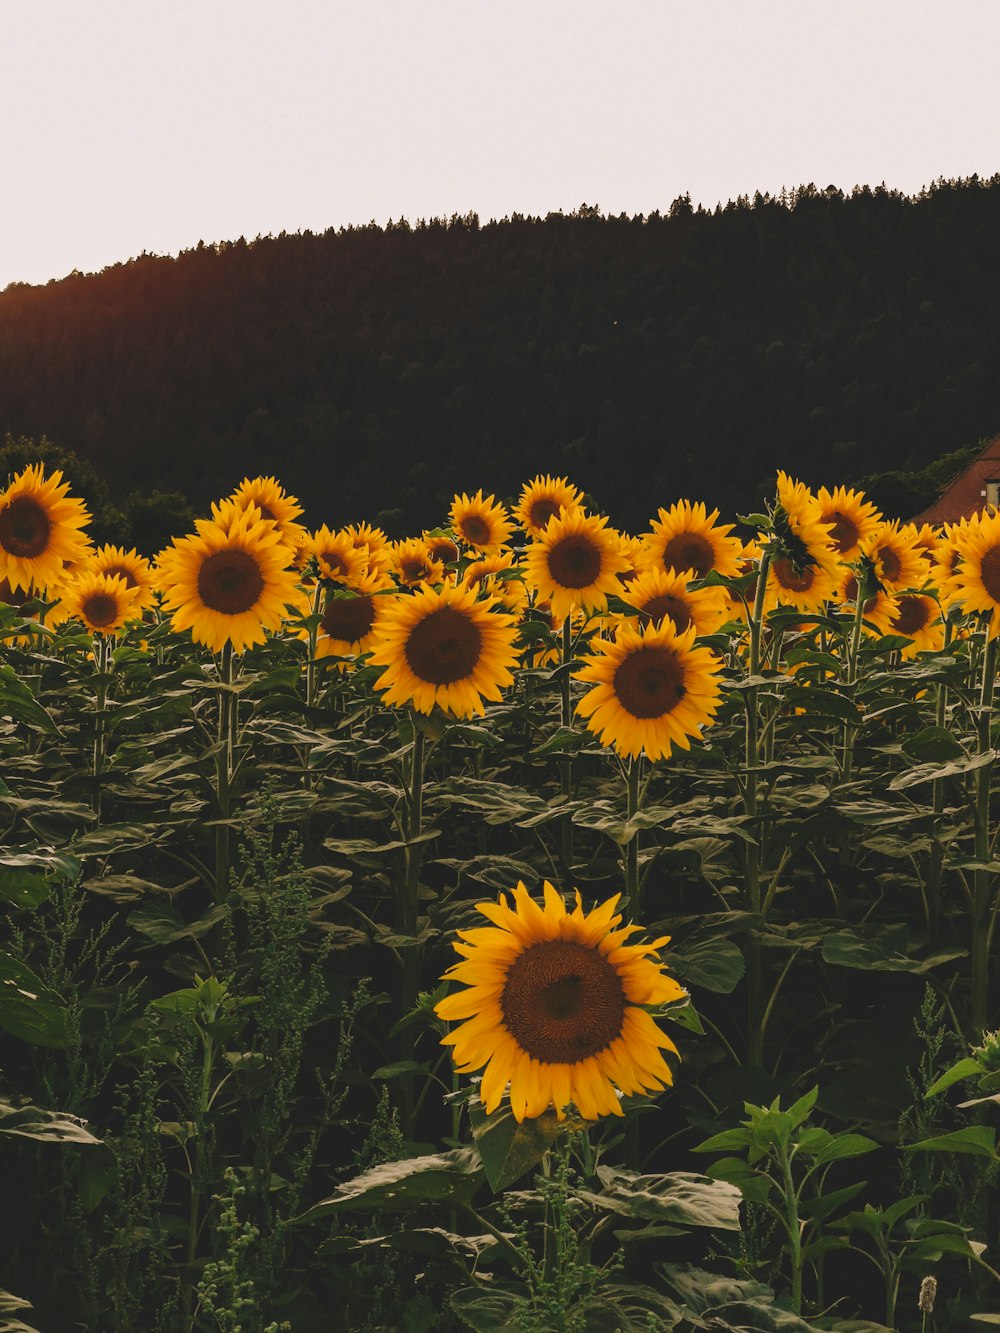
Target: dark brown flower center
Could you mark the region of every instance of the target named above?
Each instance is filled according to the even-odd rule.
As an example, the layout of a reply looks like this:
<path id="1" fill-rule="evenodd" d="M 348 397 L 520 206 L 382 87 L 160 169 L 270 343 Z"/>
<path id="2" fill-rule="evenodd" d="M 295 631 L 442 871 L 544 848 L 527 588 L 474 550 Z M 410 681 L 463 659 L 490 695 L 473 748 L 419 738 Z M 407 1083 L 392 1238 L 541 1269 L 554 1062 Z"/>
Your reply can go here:
<path id="1" fill-rule="evenodd" d="M 993 546 L 983 556 L 981 562 L 980 575 L 985 591 L 995 601 L 1000 603 L 1000 546 Z"/>
<path id="2" fill-rule="evenodd" d="M 322 562 L 335 574 L 347 573 L 347 566 L 341 555 L 336 550 L 325 550 L 318 553 L 317 559 Z"/>
<path id="3" fill-rule="evenodd" d="M 405 655 L 410 668 L 419 679 L 437 686 L 447 685 L 466 678 L 471 674 L 480 660 L 482 649 L 482 637 L 480 629 L 467 615 L 453 607 L 446 606 L 432 612 L 414 626 L 405 642 Z"/>
<path id="4" fill-rule="evenodd" d="M 115 620 L 119 610 L 117 600 L 112 594 L 101 592 L 95 592 L 84 599 L 81 604 L 81 612 L 89 624 L 98 628 L 102 628 L 110 624 Z"/>
<path id="5" fill-rule="evenodd" d="M 613 679 L 613 690 L 620 706 L 633 717 L 643 719 L 662 717 L 674 709 L 686 693 L 683 666 L 671 648 L 648 646 L 634 650 L 625 657 L 615 671 Z"/>
<path id="6" fill-rule="evenodd" d="M 626 1003 L 622 983 L 614 966 L 596 949 L 572 941 L 554 940 L 535 943 L 518 956 L 509 970 L 500 1003 L 506 1027 L 522 1049 L 535 1059 L 547 1063 L 577 1063 L 605 1049 L 621 1035 Z"/>
<path id="7" fill-rule="evenodd" d="M 354 644 L 362 640 L 371 630 L 375 620 L 375 608 L 372 596 L 366 595 L 343 597 L 331 597 L 327 600 L 321 626 L 323 632 L 331 638 Z"/>
<path id="8" fill-rule="evenodd" d="M 427 563 L 418 557 L 402 560 L 400 567 L 400 578 L 407 583 L 413 583 L 418 582 L 427 577 L 429 572 Z"/>
<path id="9" fill-rule="evenodd" d="M 923 598 L 916 596 L 905 596 L 899 599 L 897 610 L 891 627 L 903 635 L 912 636 L 924 628 L 929 623 L 931 616 L 930 608 Z"/>
<path id="10" fill-rule="evenodd" d="M 16 557 L 30 559 L 41 555 L 48 546 L 51 523 L 42 506 L 29 496 L 18 496 L 0 512 L 0 546 L 10 554 Z"/>
<path id="11" fill-rule="evenodd" d="M 485 518 L 478 514 L 468 514 L 462 518 L 459 525 L 461 533 L 467 542 L 474 545 L 484 545 L 489 542 L 491 534 L 491 527 Z"/>
<path id="12" fill-rule="evenodd" d="M 549 573 L 556 584 L 564 588 L 578 589 L 588 587 L 596 582 L 601 572 L 602 562 L 601 552 L 592 539 L 585 534 L 572 534 L 561 539 L 550 548 L 547 555 Z"/>
<path id="13" fill-rule="evenodd" d="M 644 622 L 651 622 L 657 625 L 661 624 L 664 617 L 669 618 L 679 632 L 687 629 L 693 619 L 686 603 L 678 597 L 668 594 L 662 594 L 649 599 L 639 610 L 640 619 Z"/>
<path id="14" fill-rule="evenodd" d="M 684 532 L 676 535 L 668 541 L 663 550 L 662 561 L 665 569 L 681 573 L 691 569 L 701 579 L 714 567 L 715 552 L 711 543 L 703 534 Z"/>
<path id="15" fill-rule="evenodd" d="M 432 538 L 428 542 L 433 557 L 446 563 L 451 563 L 458 560 L 460 553 L 458 547 L 448 538 Z"/>
<path id="16" fill-rule="evenodd" d="M 558 516 L 562 511 L 562 506 L 556 501 L 550 498 L 538 498 L 531 505 L 529 511 L 529 521 L 535 528 L 543 530 L 552 518 Z"/>
<path id="17" fill-rule="evenodd" d="M 773 568 L 776 580 L 781 587 L 789 591 L 804 592 L 812 588 L 815 581 L 816 571 L 814 566 L 807 565 L 797 570 L 791 560 L 785 556 L 774 562 Z"/>
<path id="18" fill-rule="evenodd" d="M 102 572 L 111 578 L 118 577 L 124 578 L 127 586 L 131 588 L 139 586 L 137 580 L 131 571 L 123 565 L 112 565 L 103 569 Z"/>
<path id="19" fill-rule="evenodd" d="M 841 512 L 836 510 L 823 516 L 823 521 L 828 527 L 831 543 L 839 553 L 844 553 L 852 549 L 859 539 L 859 531 L 853 520 Z"/>
<path id="20" fill-rule="evenodd" d="M 235 615 L 248 611 L 255 606 L 264 587 L 264 580 L 258 564 L 250 554 L 241 550 L 231 549 L 216 552 L 204 560 L 198 573 L 198 589 L 202 602 L 211 610 L 222 614 Z"/>
<path id="21" fill-rule="evenodd" d="M 893 580 L 897 579 L 901 570 L 901 562 L 896 551 L 888 546 L 879 549 L 878 554 L 882 574 L 886 579 Z"/>

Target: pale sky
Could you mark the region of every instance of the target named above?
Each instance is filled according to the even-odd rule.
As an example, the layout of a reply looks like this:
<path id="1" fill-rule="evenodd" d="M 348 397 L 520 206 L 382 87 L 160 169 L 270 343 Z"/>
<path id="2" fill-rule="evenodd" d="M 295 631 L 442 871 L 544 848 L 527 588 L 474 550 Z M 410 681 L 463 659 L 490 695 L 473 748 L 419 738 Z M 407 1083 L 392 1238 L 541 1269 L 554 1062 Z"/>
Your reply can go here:
<path id="1" fill-rule="evenodd" d="M 937 178 L 1000 172 L 1000 0 L 448 0 L 0 0 L 0 287 L 95 270 L 145 251 L 172 254 L 203 241 L 477 211 L 482 218 L 573 209 L 583 201 L 613 213 L 663 211 L 685 191 L 704 205 L 811 181 L 819 187 L 885 183 L 912 193 Z"/>

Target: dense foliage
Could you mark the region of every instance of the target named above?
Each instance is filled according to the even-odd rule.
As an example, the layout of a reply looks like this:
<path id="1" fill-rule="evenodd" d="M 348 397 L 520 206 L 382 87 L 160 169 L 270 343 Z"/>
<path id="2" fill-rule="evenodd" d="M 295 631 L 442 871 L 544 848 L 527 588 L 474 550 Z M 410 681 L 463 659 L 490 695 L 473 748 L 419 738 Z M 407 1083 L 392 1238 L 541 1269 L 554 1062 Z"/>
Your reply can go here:
<path id="1" fill-rule="evenodd" d="M 727 513 L 749 505 L 764 479 L 785 466 L 815 484 L 831 473 L 851 484 L 873 474 L 918 472 L 943 454 L 970 448 L 997 432 L 1000 179 L 937 183 L 915 199 L 884 188 L 840 192 L 809 187 L 704 211 L 679 198 L 665 215 L 604 217 L 595 209 L 481 225 L 476 216 L 203 245 L 172 258 L 150 256 L 39 287 L 13 285 L 0 295 L 0 432 L 47 438 L 96 465 L 120 504 L 132 489 L 180 492 L 202 508 L 240 472 L 275 472 L 337 524 L 374 516 L 394 535 L 417 528 L 456 491 L 477 484 L 505 494 L 535 471 L 569 472 L 632 528 L 645 521 L 645 495 L 698 494 Z M 933 477 L 914 487 L 898 476 L 879 483 L 876 495 L 886 510 L 909 518 L 934 497 Z"/>
<path id="2" fill-rule="evenodd" d="M 742 541 L 696 506 L 673 505 L 639 542 L 584 514 L 562 480 L 532 492 L 562 496 L 553 516 L 526 543 L 493 497 L 456 497 L 443 557 L 410 574 L 415 543 L 392 549 L 370 528 L 350 553 L 347 534 L 297 532 L 298 507 L 274 483 L 246 483 L 148 571 L 119 552 L 84 552 L 82 510 L 38 468 L 0 493 L 0 560 L 9 582 L 67 550 L 47 591 L 7 588 L 0 612 L 0 922 L 0 1287 L 0 1330 L 405 1330 L 945 1330 L 998 1307 L 996 1108 L 1000 1071 L 992 939 L 998 910 L 995 686 L 1000 608 L 1000 519 L 988 515 L 938 538 L 884 524 L 859 495 L 808 492 L 787 478 Z M 547 921 L 578 887 L 588 909 L 624 892 L 620 912 L 671 940 L 661 957 L 691 994 L 654 1007 L 682 1054 L 672 1089 L 625 1099 L 593 1125 L 505 1100 L 486 1115 L 472 1070 L 453 1073 L 440 1014 L 457 931 L 483 925 L 476 905 L 548 879 Z M 384 620 L 372 649 L 337 651 L 332 627 L 365 594 L 383 602 Z M 560 625 L 541 603 L 588 542 L 601 567 Z M 479 654 L 475 689 L 449 695 L 441 679 L 457 638 Z M 250 601 L 279 620 L 234 651 L 239 579 Z M 659 622 L 637 593 L 655 563 L 674 591 Z M 679 539 L 686 554 L 712 553 L 702 580 L 668 566 Z M 805 584 L 837 573 L 837 593 L 809 607 Z M 441 657 L 428 658 L 428 623 L 449 626 Z M 673 741 L 651 761 L 659 718 L 671 720 Z M 512 544 L 477 552 L 472 535 Z"/>

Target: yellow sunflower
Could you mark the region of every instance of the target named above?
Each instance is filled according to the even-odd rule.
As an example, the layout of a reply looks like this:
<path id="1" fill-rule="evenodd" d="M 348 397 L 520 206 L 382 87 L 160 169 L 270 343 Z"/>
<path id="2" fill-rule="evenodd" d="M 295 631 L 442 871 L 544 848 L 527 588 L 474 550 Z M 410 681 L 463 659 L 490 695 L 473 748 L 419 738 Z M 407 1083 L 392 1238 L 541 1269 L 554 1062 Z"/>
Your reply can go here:
<path id="1" fill-rule="evenodd" d="M 343 658 L 357 658 L 374 648 L 385 611 L 392 601 L 391 595 L 384 594 L 381 576 L 376 572 L 368 575 L 358 583 L 343 591 L 332 592 L 327 595 L 323 605 L 323 619 L 318 629 L 316 649 L 317 658 L 332 656 Z"/>
<path id="2" fill-rule="evenodd" d="M 444 564 L 435 558 L 425 542 L 418 538 L 409 538 L 393 543 L 391 549 L 392 563 L 391 567 L 401 585 L 408 587 L 415 587 L 424 584 L 435 584 L 441 582 L 444 577 Z"/>
<path id="3" fill-rule="evenodd" d="M 929 565 L 933 564 L 940 535 L 933 525 L 925 522 L 918 527 L 914 524 L 905 524 L 903 531 L 909 536 L 914 546 L 918 548 L 923 558 Z"/>
<path id="4" fill-rule="evenodd" d="M 320 577 L 352 587 L 364 577 L 367 567 L 367 559 L 364 549 L 357 548 L 347 533 L 333 531 L 325 524 L 308 536 L 303 548 L 306 563 L 311 555 L 315 557 Z"/>
<path id="5" fill-rule="evenodd" d="M 608 594 L 619 591 L 618 574 L 628 566 L 621 552 L 618 534 L 607 526 L 607 518 L 586 515 L 580 510 L 571 510 L 562 517 L 550 520 L 541 538 L 528 545 L 525 563 L 525 584 L 536 593 L 536 600 L 548 601 L 553 616 L 560 622 L 578 608 L 589 611 L 606 609 Z"/>
<path id="6" fill-rule="evenodd" d="M 820 522 L 829 529 L 829 540 L 841 560 L 850 561 L 859 554 L 861 542 L 874 530 L 882 517 L 874 503 L 867 500 L 863 492 L 837 485 L 832 492 L 825 487 L 820 487 L 816 495 L 820 513 Z"/>
<path id="7" fill-rule="evenodd" d="M 529 536 L 536 538 L 542 535 L 550 519 L 561 516 L 568 510 L 582 508 L 582 493 L 564 477 L 555 478 L 539 475 L 523 486 L 520 498 L 514 508 L 514 515 Z"/>
<path id="8" fill-rule="evenodd" d="M 685 575 L 653 567 L 638 575 L 620 594 L 625 602 L 636 609 L 641 623 L 661 624 L 665 617 L 672 622 L 676 630 L 683 631 L 694 624 L 697 636 L 713 633 L 728 618 L 729 612 L 726 590 L 720 586 L 689 590 Z"/>
<path id="9" fill-rule="evenodd" d="M 598 734 L 602 744 L 614 747 L 618 753 L 635 757 L 644 751 L 651 760 L 669 756 L 674 746 L 690 749 L 690 739 L 712 722 L 720 701 L 720 660 L 706 647 L 695 646 L 695 626 L 679 633 L 668 618 L 659 625 L 647 624 L 640 632 L 626 621 L 618 628 L 614 640 L 594 639 L 591 644 L 597 655 L 583 658 L 583 666 L 573 676 L 594 686 L 577 705 L 577 712 L 588 719 L 588 728 Z"/>
<path id="10" fill-rule="evenodd" d="M 862 629 L 869 634 L 888 635 L 893 633 L 892 624 L 898 608 L 896 600 L 878 586 L 865 601 L 862 611 Z M 836 595 L 842 610 L 853 618 L 856 612 L 856 605 L 858 594 L 858 581 L 852 569 L 846 569 Z"/>
<path id="11" fill-rule="evenodd" d="M 522 882 L 514 889 L 514 907 L 502 893 L 498 903 L 477 903 L 477 909 L 492 925 L 457 931 L 461 942 L 452 945 L 462 958 L 444 976 L 467 987 L 441 1000 L 434 1009 L 440 1018 L 461 1023 L 443 1038 L 460 1073 L 484 1068 L 479 1094 L 487 1114 L 497 1110 L 509 1083 L 511 1111 L 518 1122 L 539 1116 L 551 1105 L 561 1121 L 571 1105 L 587 1121 L 607 1114 L 622 1116 L 619 1096 L 661 1091 L 674 1080 L 661 1051 L 678 1052 L 644 1007 L 683 999 L 685 991 L 664 969 L 655 953 L 670 937 L 643 944 L 627 944 L 639 926 L 625 925 L 616 910 L 620 894 L 585 914 L 579 893 L 571 913 L 551 884 L 544 882 L 544 907 L 534 902 Z"/>
<path id="12" fill-rule="evenodd" d="M 806 563 L 798 568 L 790 555 L 780 554 L 769 564 L 765 597 L 765 609 L 769 610 L 778 605 L 791 607 L 807 612 L 821 612 L 828 601 L 833 600 L 837 595 L 839 583 L 836 568 L 826 563 Z"/>
<path id="13" fill-rule="evenodd" d="M 255 505 L 263 518 L 273 521 L 284 541 L 294 548 L 301 544 L 306 536 L 305 529 L 295 520 L 304 512 L 296 497 L 289 495 L 274 477 L 257 477 L 253 479 L 244 478 L 230 498 L 241 510 Z"/>
<path id="14" fill-rule="evenodd" d="M 436 705 L 452 715 L 466 718 L 484 713 L 483 699 L 500 700 L 502 688 L 514 683 L 510 668 L 516 663 L 514 617 L 491 609 L 492 601 L 477 598 L 474 590 L 447 584 L 438 590 L 425 587 L 410 595 L 396 596 L 387 610 L 371 660 L 386 669 L 375 684 L 376 689 L 385 690 L 385 703 L 392 705 L 410 704 L 420 712 L 430 713 Z"/>
<path id="15" fill-rule="evenodd" d="M 901 651 L 901 657 L 906 660 L 923 651 L 940 651 L 944 645 L 944 627 L 939 604 L 933 597 L 920 594 L 904 594 L 897 599 L 895 611 L 889 632 L 910 638 L 914 641 Z"/>
<path id="16" fill-rule="evenodd" d="M 788 557 L 796 571 L 812 563 L 834 571 L 840 557 L 831 537 L 830 527 L 823 521 L 820 503 L 804 483 L 796 481 L 780 470 L 777 474 L 777 507 L 774 514 L 774 526 L 781 554 Z"/>
<path id="17" fill-rule="evenodd" d="M 234 519 L 227 530 L 206 520 L 197 521 L 198 534 L 178 539 L 159 557 L 159 579 L 166 608 L 173 611 L 172 626 L 179 631 L 190 629 L 195 641 L 219 652 L 227 642 L 237 651 L 266 640 L 266 631 L 278 629 L 285 617 L 285 604 L 296 604 L 300 596 L 295 573 L 287 568 L 291 549 L 283 543 L 273 521 L 261 518 L 255 505 Z"/>
<path id="18" fill-rule="evenodd" d="M 435 559 L 446 565 L 453 564 L 459 560 L 461 553 L 459 547 L 453 539 L 442 531 L 423 530 L 422 537 Z"/>
<path id="19" fill-rule="evenodd" d="M 884 589 L 891 594 L 897 594 L 908 589 L 921 589 L 928 580 L 929 572 L 921 552 L 907 533 L 901 530 L 899 520 L 882 522 L 862 543 L 862 552 L 871 559 L 875 567 L 876 576 Z"/>
<path id="20" fill-rule="evenodd" d="M 493 597 L 502 610 L 518 616 L 527 608 L 528 594 L 512 551 L 502 551 L 470 563 L 465 570 L 459 585 L 473 588 L 479 596 Z"/>
<path id="21" fill-rule="evenodd" d="M 133 608 L 133 612 L 138 612 L 153 606 L 155 599 L 155 577 L 151 562 L 133 548 L 127 551 L 122 547 L 104 545 L 96 550 L 84 563 L 81 569 L 85 571 L 123 577 L 128 587 L 136 592 Z"/>
<path id="22" fill-rule="evenodd" d="M 952 576 L 958 572 L 962 562 L 961 548 L 964 541 L 976 532 L 984 514 L 980 513 L 968 518 L 963 518 L 954 523 L 945 523 L 936 545 L 931 566 L 930 581 L 937 590 L 941 606 L 948 609 L 955 599 L 951 586 Z"/>
<path id="23" fill-rule="evenodd" d="M 629 585 L 646 569 L 653 568 L 651 552 L 643 538 L 619 533 L 619 547 L 623 558 L 626 562 L 626 567 L 618 573 L 617 578 L 622 585 Z"/>
<path id="24" fill-rule="evenodd" d="M 377 570 L 384 574 L 388 571 L 391 560 L 388 538 L 383 530 L 366 522 L 348 525 L 343 531 L 350 539 L 353 545 L 364 554 L 369 570 Z"/>
<path id="25" fill-rule="evenodd" d="M 491 495 L 484 498 L 482 488 L 473 497 L 464 494 L 455 496 L 450 510 L 449 519 L 451 528 L 463 545 L 485 552 L 495 551 L 507 543 L 514 529 L 506 508 Z"/>
<path id="26" fill-rule="evenodd" d="M 956 570 L 942 586 L 942 591 L 950 596 L 951 604 L 959 604 L 966 613 L 988 613 L 991 617 L 989 633 L 991 638 L 1000 635 L 1000 513 L 988 514 L 984 513 L 974 525 L 970 524 L 962 535 L 953 538 L 961 560 Z"/>
<path id="27" fill-rule="evenodd" d="M 717 525 L 718 509 L 708 513 L 704 503 L 680 500 L 668 509 L 659 508 L 657 520 L 652 520 L 651 529 L 644 537 L 650 556 L 650 563 L 666 570 L 682 573 L 690 570 L 692 578 L 702 578 L 714 569 L 724 576 L 731 576 L 738 572 L 742 543 L 738 538 L 730 536 L 734 525 Z"/>
<path id="28" fill-rule="evenodd" d="M 142 616 L 139 604 L 139 586 L 129 586 L 124 575 L 89 571 L 78 574 L 63 591 L 61 598 L 61 619 L 71 617 L 80 620 L 91 633 L 114 634 L 130 620 Z"/>
<path id="29" fill-rule="evenodd" d="M 6 579 L 14 590 L 53 586 L 63 580 L 65 564 L 78 562 L 85 558 L 90 544 L 82 530 L 91 517 L 82 501 L 68 496 L 69 484 L 62 482 L 62 471 L 55 471 L 47 478 L 41 463 L 23 469 L 0 495 L 0 578 Z"/>

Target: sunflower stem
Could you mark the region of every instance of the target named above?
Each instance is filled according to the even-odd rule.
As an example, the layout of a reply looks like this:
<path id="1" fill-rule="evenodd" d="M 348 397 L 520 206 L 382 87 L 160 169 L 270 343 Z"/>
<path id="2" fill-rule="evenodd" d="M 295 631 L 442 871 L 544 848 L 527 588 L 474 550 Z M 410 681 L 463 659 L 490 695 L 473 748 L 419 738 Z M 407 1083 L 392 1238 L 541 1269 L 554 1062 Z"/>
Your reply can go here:
<path id="1" fill-rule="evenodd" d="M 561 696 L 561 726 L 569 730 L 573 723 L 569 669 L 574 652 L 571 617 L 568 613 L 562 623 L 562 673 L 560 678 Z M 573 860 L 573 826 L 570 816 L 567 812 L 561 819 L 561 847 L 564 870 L 569 873 Z M 560 761 L 561 792 L 567 803 L 572 795 L 572 758 L 566 755 Z"/>
<path id="2" fill-rule="evenodd" d="M 945 779 L 936 779 L 932 785 L 933 821 L 934 836 L 931 843 L 925 897 L 927 926 L 929 938 L 934 938 L 937 931 L 941 902 L 941 887 L 943 875 L 944 845 L 940 835 L 940 827 L 945 801 Z M 935 713 L 935 724 L 940 729 L 944 729 L 947 715 L 947 685 L 942 681 L 936 686 Z M 941 652 L 947 653 L 951 641 L 952 623 L 948 615 L 944 614 L 944 639 Z"/>
<path id="3" fill-rule="evenodd" d="M 626 917 L 634 918 L 640 911 L 639 842 L 639 830 L 632 830 L 624 849 L 625 858 L 624 871 L 625 884 L 623 910 Z M 626 786 L 627 790 L 626 817 L 629 825 L 640 809 L 642 797 L 641 777 L 642 769 L 642 753 L 629 759 Z"/>
<path id="4" fill-rule="evenodd" d="M 978 867 L 973 872 L 973 895 L 971 957 L 971 1037 L 977 1042 L 989 1025 L 989 950 L 992 920 L 991 903 L 992 872 Z M 977 719 L 978 753 L 983 756 L 992 754 L 991 725 L 997 663 L 998 638 L 990 637 L 987 628 L 987 638 L 983 650 L 979 709 Z M 991 853 L 990 804 L 993 759 L 975 771 L 975 858 L 981 864 L 989 861 Z"/>
<path id="5" fill-rule="evenodd" d="M 855 612 L 849 645 L 846 682 L 849 697 L 853 700 L 856 691 L 862 624 L 868 589 L 865 585 L 867 581 L 859 570 L 856 579 L 857 586 Z M 856 727 L 852 722 L 845 722 L 843 734 L 841 771 L 841 779 L 845 784 L 851 780 L 853 765 L 853 749 Z"/>
<path id="6" fill-rule="evenodd" d="M 220 904 L 228 897 L 230 878 L 230 830 L 228 824 L 231 808 L 231 781 L 235 739 L 234 735 L 236 716 L 231 688 L 233 679 L 233 649 L 231 641 L 226 641 L 221 651 L 218 668 L 218 677 L 221 688 L 219 693 L 216 768 L 216 789 L 219 821 L 215 830 L 215 901 Z"/>
<path id="7" fill-rule="evenodd" d="M 407 804 L 405 861 L 405 880 L 398 908 L 398 927 L 401 934 L 411 940 L 417 935 L 419 916 L 419 885 L 422 845 L 418 840 L 422 832 L 423 812 L 423 787 L 426 753 L 426 734 L 420 729 L 415 715 L 411 715 L 414 734 Z M 421 950 L 414 942 L 402 946 L 402 1015 L 410 1015 L 416 1006 L 420 980 Z M 416 1095 L 414 1074 L 410 1070 L 401 1079 L 401 1111 L 404 1133 L 410 1140 L 415 1140 Z M 414 1023 L 405 1023 L 400 1033 L 402 1061 L 415 1061 L 416 1034 Z"/>
<path id="8" fill-rule="evenodd" d="M 747 1059 L 750 1066 L 763 1066 L 763 986 L 760 942 L 756 927 L 750 926 L 744 945 L 747 988 Z M 749 821 L 754 822 L 758 813 L 759 707 L 758 691 L 755 685 L 744 691 L 746 712 L 744 810 Z M 767 548 L 762 554 L 750 627 L 750 650 L 749 673 L 752 678 L 759 675 L 761 667 L 761 643 L 766 585 L 772 552 Z M 754 837 L 745 847 L 745 866 L 748 911 L 755 916 L 761 914 L 761 851 L 759 830 L 752 829 Z"/>
<path id="9" fill-rule="evenodd" d="M 94 783 L 93 805 L 97 827 L 101 824 L 102 807 L 101 790 L 105 744 L 105 727 L 107 692 L 107 676 L 111 667 L 110 642 L 108 636 L 96 633 L 93 637 L 93 649 L 96 672 L 95 699 L 95 722 L 92 763 Z"/>

